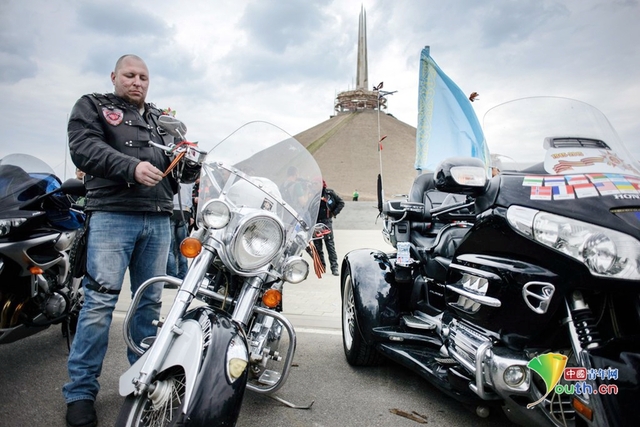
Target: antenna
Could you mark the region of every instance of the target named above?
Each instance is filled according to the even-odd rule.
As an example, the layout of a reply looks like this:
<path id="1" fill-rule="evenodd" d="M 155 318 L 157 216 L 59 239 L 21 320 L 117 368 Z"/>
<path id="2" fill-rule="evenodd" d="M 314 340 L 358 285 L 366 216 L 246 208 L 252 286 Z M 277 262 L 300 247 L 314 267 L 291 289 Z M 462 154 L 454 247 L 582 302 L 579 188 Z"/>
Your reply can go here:
<path id="1" fill-rule="evenodd" d="M 380 170 L 378 183 L 379 187 L 379 194 L 378 196 L 381 200 L 378 201 L 380 207 L 381 202 L 384 201 L 384 190 L 381 182 L 382 182 L 383 167 L 382 166 L 382 141 L 386 139 L 387 135 L 382 136 L 380 128 L 380 121 L 381 99 L 384 99 L 386 104 L 385 96 L 390 95 L 398 91 L 382 91 L 383 82 L 381 82 L 376 86 L 372 89 L 377 92 L 377 116 L 378 138 L 378 142 L 379 164 Z"/>

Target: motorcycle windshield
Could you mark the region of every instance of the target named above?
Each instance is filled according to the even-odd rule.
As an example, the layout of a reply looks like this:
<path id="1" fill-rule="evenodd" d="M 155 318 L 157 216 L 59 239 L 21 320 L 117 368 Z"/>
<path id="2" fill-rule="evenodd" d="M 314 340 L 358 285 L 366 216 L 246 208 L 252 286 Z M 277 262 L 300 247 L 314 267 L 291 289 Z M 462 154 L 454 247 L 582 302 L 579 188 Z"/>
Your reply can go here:
<path id="1" fill-rule="evenodd" d="M 267 210 L 277 215 L 283 222 L 288 231 L 305 234 L 309 240 L 318 215 L 322 186 L 322 176 L 316 161 L 306 148 L 284 131 L 271 123 L 255 121 L 245 124 L 219 143 L 208 153 L 204 162 L 199 189 L 198 215 L 208 200 L 222 199 L 231 204 L 233 209 L 248 208 Z"/>
<path id="2" fill-rule="evenodd" d="M 576 174 L 595 174 L 602 173 L 640 176 L 640 164 L 633 158 L 604 114 L 591 105 L 572 99 L 556 97 L 530 97 L 507 102 L 490 109 L 483 118 L 483 129 L 490 152 L 499 158 L 502 172 L 521 171 L 527 173 L 561 175 Z"/>
<path id="3" fill-rule="evenodd" d="M 55 175 L 54 171 L 43 161 L 33 156 L 26 154 L 11 154 L 0 159 L 0 211 L 8 211 L 16 209 L 37 197 L 60 188 L 61 182 Z"/>

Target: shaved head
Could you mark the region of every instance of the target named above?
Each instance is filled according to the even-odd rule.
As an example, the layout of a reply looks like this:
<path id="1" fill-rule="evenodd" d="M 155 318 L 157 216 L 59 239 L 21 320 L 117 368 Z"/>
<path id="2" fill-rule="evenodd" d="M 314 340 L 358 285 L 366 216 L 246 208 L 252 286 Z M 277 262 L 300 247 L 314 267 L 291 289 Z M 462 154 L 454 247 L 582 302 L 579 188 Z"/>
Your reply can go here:
<path id="1" fill-rule="evenodd" d="M 114 93 L 129 102 L 141 108 L 143 108 L 149 85 L 149 72 L 145 63 L 140 57 L 130 54 L 121 56 L 116 63 L 114 71 L 111 74 L 111 79 L 114 86 Z"/>
<path id="2" fill-rule="evenodd" d="M 114 68 L 114 72 L 118 73 L 117 72 L 122 66 L 123 61 L 128 58 L 132 58 L 143 63 L 145 62 L 139 56 L 132 54 L 126 54 L 122 56 L 117 60 L 117 61 Z"/>

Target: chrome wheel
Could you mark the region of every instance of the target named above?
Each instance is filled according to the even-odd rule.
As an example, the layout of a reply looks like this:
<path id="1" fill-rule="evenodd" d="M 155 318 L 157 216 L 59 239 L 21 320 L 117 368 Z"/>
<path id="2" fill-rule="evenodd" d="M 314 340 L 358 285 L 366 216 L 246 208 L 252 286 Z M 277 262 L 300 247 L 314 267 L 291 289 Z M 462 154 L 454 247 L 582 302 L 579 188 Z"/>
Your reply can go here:
<path id="1" fill-rule="evenodd" d="M 355 314 L 354 299 L 350 275 L 347 275 L 344 286 L 343 297 L 342 323 L 343 327 L 343 335 L 344 345 L 346 350 L 351 350 L 353 343 L 353 339 L 355 331 Z"/>
<path id="2" fill-rule="evenodd" d="M 150 391 L 140 396 L 131 395 L 127 397 L 121 411 L 116 425 L 121 426 L 134 426 L 159 427 L 174 426 L 180 414 L 180 409 L 183 402 L 185 390 L 185 377 L 182 370 L 177 368 L 165 373 L 162 378 L 154 382 Z"/>

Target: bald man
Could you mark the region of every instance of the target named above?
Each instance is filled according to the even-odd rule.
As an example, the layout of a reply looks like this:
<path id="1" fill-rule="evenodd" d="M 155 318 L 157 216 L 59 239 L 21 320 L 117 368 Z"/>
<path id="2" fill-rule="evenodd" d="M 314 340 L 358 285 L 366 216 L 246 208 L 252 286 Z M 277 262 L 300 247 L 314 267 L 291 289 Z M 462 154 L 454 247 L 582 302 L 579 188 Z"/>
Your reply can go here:
<path id="1" fill-rule="evenodd" d="M 72 159 L 76 166 L 86 173 L 85 182 L 87 193 L 85 210 L 89 213 L 86 272 L 83 282 L 85 301 L 79 316 L 77 329 L 68 360 L 69 382 L 64 385 L 63 392 L 67 407 L 66 424 L 71 427 L 96 426 L 97 420 L 94 404 L 99 388 L 98 380 L 106 352 L 112 315 L 121 290 L 125 272 L 129 270 L 132 295 L 148 278 L 165 274 L 171 235 L 170 216 L 173 211 L 173 195 L 177 188 L 177 183 L 171 174 L 163 176 L 171 160 L 160 150 L 149 146 L 149 141 L 165 145 L 174 142 L 172 137 L 159 131 L 157 120 L 162 111 L 146 101 L 150 80 L 149 71 L 144 61 L 139 56 L 128 54 L 118 59 L 111 75 L 114 93 L 84 95 L 75 103 L 68 124 L 69 147 Z M 133 339 L 138 343 L 145 337 L 156 335 L 157 328 L 151 323 L 160 316 L 160 301 L 163 284 L 148 287 L 132 323 Z M 128 350 L 129 363 L 134 363 L 138 356 Z"/>

